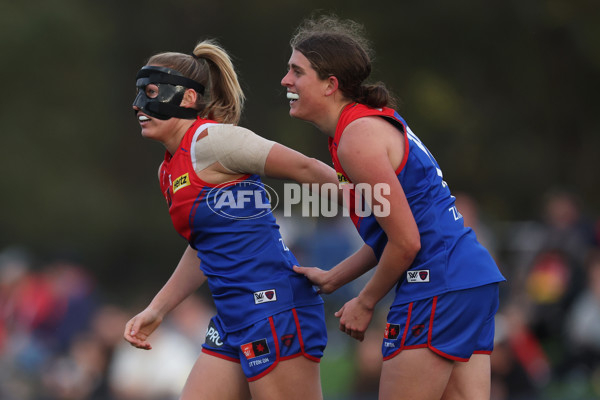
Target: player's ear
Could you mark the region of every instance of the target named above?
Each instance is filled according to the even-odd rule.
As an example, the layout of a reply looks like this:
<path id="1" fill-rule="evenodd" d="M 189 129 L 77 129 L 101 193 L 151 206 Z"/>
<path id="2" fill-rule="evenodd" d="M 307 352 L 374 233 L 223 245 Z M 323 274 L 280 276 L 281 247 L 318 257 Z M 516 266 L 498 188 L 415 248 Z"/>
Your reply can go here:
<path id="1" fill-rule="evenodd" d="M 196 104 L 197 98 L 198 95 L 196 91 L 192 89 L 188 89 L 184 92 L 184 96 L 182 100 L 181 105 L 183 107 L 194 108 L 195 104 Z"/>
<path id="2" fill-rule="evenodd" d="M 333 76 L 330 76 L 326 79 L 327 83 L 325 94 L 327 96 L 329 96 L 335 93 L 339 88 L 339 83 L 338 78 L 332 75 Z"/>

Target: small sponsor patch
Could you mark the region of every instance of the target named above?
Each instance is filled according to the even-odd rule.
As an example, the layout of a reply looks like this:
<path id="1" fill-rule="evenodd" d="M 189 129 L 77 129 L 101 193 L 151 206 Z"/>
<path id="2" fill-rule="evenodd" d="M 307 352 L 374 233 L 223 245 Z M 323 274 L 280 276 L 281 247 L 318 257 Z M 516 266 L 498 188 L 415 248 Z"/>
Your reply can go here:
<path id="1" fill-rule="evenodd" d="M 223 343 L 220 337 L 220 335 L 213 321 L 211 320 L 208 327 L 205 338 L 205 343 L 213 347 L 222 347 Z"/>
<path id="2" fill-rule="evenodd" d="M 269 290 L 261 291 L 257 292 L 254 292 L 254 296 L 255 304 L 263 304 L 261 303 L 276 301 L 277 299 L 276 292 L 273 288 Z"/>
<path id="3" fill-rule="evenodd" d="M 348 178 L 341 173 L 339 172 L 337 172 L 338 182 L 341 184 L 345 184 L 350 183 Z"/>
<path id="4" fill-rule="evenodd" d="M 387 339 L 393 340 L 397 339 L 400 331 L 400 325 L 387 323 L 384 335 L 384 338 Z"/>
<path id="5" fill-rule="evenodd" d="M 189 174 L 187 173 L 183 175 L 182 175 L 176 179 L 173 183 L 173 193 L 177 192 L 178 190 L 182 188 L 190 185 Z"/>
<path id="6" fill-rule="evenodd" d="M 288 334 L 281 336 L 281 341 L 284 346 L 289 347 L 294 343 L 295 335 L 296 334 Z"/>
<path id="7" fill-rule="evenodd" d="M 264 357 L 256 360 L 250 361 L 248 364 L 249 367 L 255 367 L 260 365 L 263 364 L 269 363 L 269 361 L 270 361 L 268 357 Z"/>
<path id="8" fill-rule="evenodd" d="M 416 324 L 418 325 L 414 325 L 411 329 L 412 331 L 412 335 L 415 336 L 415 337 L 420 335 L 423 331 L 425 326 L 423 325 L 425 324 Z"/>
<path id="9" fill-rule="evenodd" d="M 241 349 L 247 359 L 251 359 L 262 355 L 269 354 L 270 352 L 266 339 L 262 339 L 253 342 L 242 345 Z"/>
<path id="10" fill-rule="evenodd" d="M 429 270 L 410 270 L 408 271 L 407 272 L 407 281 L 411 283 L 417 283 L 428 282 L 430 281 L 430 277 Z"/>

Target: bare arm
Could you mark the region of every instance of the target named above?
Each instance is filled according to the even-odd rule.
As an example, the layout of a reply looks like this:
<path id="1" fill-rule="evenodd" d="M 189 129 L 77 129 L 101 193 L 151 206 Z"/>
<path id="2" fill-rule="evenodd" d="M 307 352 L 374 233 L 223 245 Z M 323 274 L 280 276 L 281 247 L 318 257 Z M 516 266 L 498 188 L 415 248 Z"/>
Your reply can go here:
<path id="1" fill-rule="evenodd" d="M 126 325 L 124 334 L 124 338 L 134 346 L 140 348 L 149 350 L 152 346 L 146 341 L 150 335 L 161 323 L 165 315 L 173 309 L 202 285 L 207 280 L 200 268 L 199 269 L 200 261 L 197 256 L 195 250 L 188 246 L 178 264 L 175 270 L 168 281 L 156 295 L 146 309 L 131 319 Z"/>
<path id="2" fill-rule="evenodd" d="M 315 267 L 303 267 L 295 266 L 294 270 L 298 273 L 305 275 L 311 282 L 319 287 L 321 293 L 326 294 L 332 293 L 339 288 L 359 277 L 371 269 L 377 264 L 377 260 L 370 246 L 365 244 L 360 249 L 328 271 L 323 270 Z"/>
<path id="3" fill-rule="evenodd" d="M 167 282 L 154 298 L 149 306 L 163 316 L 169 312 L 200 287 L 207 280 L 200 268 L 200 262 L 195 250 L 188 245 L 175 270 Z"/>
<path id="4" fill-rule="evenodd" d="M 287 179 L 302 183 L 317 184 L 320 190 L 325 183 L 335 184 L 335 188 L 339 190 L 336 172 L 324 163 L 316 159 L 308 157 L 283 145 L 266 139 L 245 128 L 228 125 L 216 125 L 209 128 L 210 133 L 200 135 L 193 153 L 196 171 L 201 179 L 213 183 L 220 183 L 230 181 L 233 176 L 250 173 L 273 178 Z M 332 191 L 330 187 L 326 194 L 330 195 Z M 338 199 L 341 203 L 342 197 L 338 193 Z"/>
<path id="5" fill-rule="evenodd" d="M 299 183 L 316 183 L 321 185 L 327 183 L 332 183 L 338 186 L 337 174 L 333 168 L 314 158 L 310 158 L 299 152 L 278 143 L 275 143 L 268 154 L 265 165 L 265 175 L 272 178 L 288 179 L 293 180 Z"/>
<path id="6" fill-rule="evenodd" d="M 397 159 L 397 151 L 402 151 L 403 147 L 398 138 L 398 132 L 388 123 L 380 119 L 363 118 L 353 122 L 347 127 L 338 152 L 339 159 L 354 184 L 367 183 L 372 191 L 376 184 L 386 184 L 389 188 L 389 193 L 385 197 L 388 203 L 386 212 L 376 216 L 378 222 L 387 235 L 388 240 L 378 264 L 376 271 L 357 297 L 346 303 L 336 315 L 340 318 L 340 329 L 359 340 L 364 339 L 364 333 L 370 322 L 375 306 L 392 288 L 412 263 L 420 248 L 420 237 L 416 223 L 402 187 L 398 180 L 390 158 Z M 373 202 L 371 209 L 378 207 L 385 209 L 386 205 L 376 196 L 372 195 Z"/>

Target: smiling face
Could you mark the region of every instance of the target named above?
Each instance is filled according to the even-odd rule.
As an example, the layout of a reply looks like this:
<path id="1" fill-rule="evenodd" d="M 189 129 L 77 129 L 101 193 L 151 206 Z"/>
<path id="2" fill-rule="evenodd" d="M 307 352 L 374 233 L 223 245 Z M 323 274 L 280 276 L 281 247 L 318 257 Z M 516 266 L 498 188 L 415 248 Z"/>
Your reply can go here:
<path id="1" fill-rule="evenodd" d="M 168 143 L 176 128 L 177 122 L 182 120 L 171 118 L 167 120 L 163 120 L 151 117 L 140 110 L 137 106 L 133 106 L 136 116 L 141 128 L 141 133 L 144 138 L 158 141 L 165 144 Z"/>
<path id="2" fill-rule="evenodd" d="M 311 122 L 315 122 L 323 112 L 329 81 L 320 79 L 308 60 L 301 52 L 294 49 L 288 63 L 288 71 L 281 81 L 282 86 L 287 88 L 288 97 L 290 100 L 290 116 Z"/>
<path id="3" fill-rule="evenodd" d="M 133 108 L 137 119 L 142 129 L 142 137 L 155 140 L 162 142 L 161 138 L 165 136 L 165 128 L 169 120 L 162 120 L 153 118 L 146 114 L 134 102 Z M 144 95 L 149 99 L 157 99 L 159 92 L 159 88 L 157 84 L 150 83 L 144 87 L 138 87 L 138 93 L 136 98 Z M 143 91 L 143 93 L 139 92 Z"/>
<path id="4" fill-rule="evenodd" d="M 141 133 L 144 138 L 154 140 L 163 144 L 171 154 L 174 154 L 183 136 L 189 127 L 193 122 L 193 120 L 176 118 L 163 119 L 155 118 L 143 112 L 135 103 L 133 107 L 136 117 L 141 127 Z M 149 99 L 155 99 L 159 94 L 159 86 L 151 83 L 142 88 L 138 88 L 139 91 L 143 90 L 145 96 Z M 181 105 L 189 107 L 194 104 L 195 98 L 193 89 L 189 89 Z"/>

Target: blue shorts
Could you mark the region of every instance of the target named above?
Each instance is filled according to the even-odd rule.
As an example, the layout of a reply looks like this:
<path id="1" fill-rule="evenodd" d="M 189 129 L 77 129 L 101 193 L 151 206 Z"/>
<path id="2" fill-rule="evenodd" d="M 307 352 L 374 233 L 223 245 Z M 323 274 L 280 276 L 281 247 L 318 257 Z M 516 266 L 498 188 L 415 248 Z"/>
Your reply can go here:
<path id="1" fill-rule="evenodd" d="M 495 283 L 474 288 L 450 292 L 426 299 L 392 307 L 389 312 L 382 346 L 383 360 L 390 359 L 405 349 L 428 348 L 443 357 L 456 361 L 467 362 L 473 353 L 489 354 L 493 351 L 494 333 L 495 325 L 494 320 L 499 304 L 499 285 Z"/>
<path id="2" fill-rule="evenodd" d="M 327 334 L 323 304 L 297 308 L 278 313 L 241 330 L 228 333 L 224 330 L 218 315 L 214 317 L 210 321 L 202 351 L 208 354 L 241 364 L 243 371 L 249 382 L 254 381 L 269 373 L 281 361 L 302 356 L 319 363 L 327 342 Z"/>

